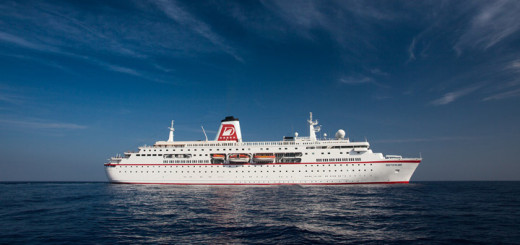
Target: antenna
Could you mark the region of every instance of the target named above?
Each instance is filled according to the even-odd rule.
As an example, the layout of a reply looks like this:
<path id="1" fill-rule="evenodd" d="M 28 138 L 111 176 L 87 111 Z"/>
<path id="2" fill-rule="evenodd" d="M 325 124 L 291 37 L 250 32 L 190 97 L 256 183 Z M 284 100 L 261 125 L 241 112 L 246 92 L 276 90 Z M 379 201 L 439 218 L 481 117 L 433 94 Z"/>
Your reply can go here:
<path id="1" fill-rule="evenodd" d="M 205 141 L 208 141 L 208 139 L 205 131 L 202 125 L 201 126 L 202 130 L 205 136 Z"/>

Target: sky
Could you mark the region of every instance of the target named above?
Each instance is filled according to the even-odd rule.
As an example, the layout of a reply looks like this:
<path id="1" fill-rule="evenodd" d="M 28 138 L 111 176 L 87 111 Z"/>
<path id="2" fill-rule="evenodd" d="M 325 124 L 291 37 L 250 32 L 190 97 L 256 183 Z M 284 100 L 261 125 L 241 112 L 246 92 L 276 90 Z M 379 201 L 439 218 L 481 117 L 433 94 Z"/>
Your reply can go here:
<path id="1" fill-rule="evenodd" d="M 322 126 L 322 132 L 332 136 L 339 129 L 344 129 L 352 141 L 369 141 L 374 152 L 423 158 L 411 181 L 480 180 L 520 180 L 520 161 L 516 155 L 520 142 L 520 1 L 455 0 L 449 1 L 296 1 L 172 1 L 162 0 L 140 1 L 5 1 L 0 2 L 0 142 L 0 181 L 107 181 L 103 165 L 109 157 L 168 138 L 169 120 L 175 120 L 175 140 L 204 140 L 201 125 L 205 128 L 209 138 L 213 140 L 221 119 L 231 115 L 240 119 L 244 141 L 280 140 L 297 132 L 302 136 L 308 135 L 307 119 L 311 111 Z"/>

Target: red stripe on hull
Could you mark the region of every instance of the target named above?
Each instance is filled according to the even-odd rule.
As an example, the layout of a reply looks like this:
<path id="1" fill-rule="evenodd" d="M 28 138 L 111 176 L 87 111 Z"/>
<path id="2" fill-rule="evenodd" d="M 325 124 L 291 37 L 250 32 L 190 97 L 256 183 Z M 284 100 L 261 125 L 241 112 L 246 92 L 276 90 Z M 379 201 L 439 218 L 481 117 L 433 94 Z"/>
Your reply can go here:
<path id="1" fill-rule="evenodd" d="M 353 183 L 349 182 L 341 183 L 228 183 L 173 183 L 151 183 L 131 182 L 110 182 L 113 184 L 130 184 L 163 185 L 340 185 L 363 184 L 407 184 L 410 182 L 408 181 L 396 181 L 392 182 L 359 182 Z"/>

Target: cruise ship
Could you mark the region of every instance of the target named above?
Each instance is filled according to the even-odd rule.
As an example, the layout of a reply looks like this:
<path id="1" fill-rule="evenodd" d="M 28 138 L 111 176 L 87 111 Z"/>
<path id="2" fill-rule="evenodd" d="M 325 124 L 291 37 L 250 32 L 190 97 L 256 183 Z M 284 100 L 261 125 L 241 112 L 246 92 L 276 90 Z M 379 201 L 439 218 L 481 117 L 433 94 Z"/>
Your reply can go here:
<path id="1" fill-rule="evenodd" d="M 230 116 L 221 121 L 215 140 L 193 141 L 174 141 L 174 124 L 172 120 L 168 141 L 158 141 L 152 146 L 141 146 L 137 152 L 128 152 L 111 158 L 104 165 L 110 183 L 129 184 L 207 185 L 332 185 L 355 184 L 386 184 L 409 183 L 411 177 L 421 161 L 421 158 L 404 158 L 398 155 L 385 155 L 373 152 L 368 142 L 354 142 L 345 137 L 345 131 L 341 129 L 336 132 L 334 137 L 329 139 L 323 134 L 324 138 L 317 138 L 316 133 L 320 131 L 319 121 L 313 120 L 311 112 L 308 120 L 309 136 L 301 137 L 297 133 L 280 141 L 243 142 L 239 119 Z"/>

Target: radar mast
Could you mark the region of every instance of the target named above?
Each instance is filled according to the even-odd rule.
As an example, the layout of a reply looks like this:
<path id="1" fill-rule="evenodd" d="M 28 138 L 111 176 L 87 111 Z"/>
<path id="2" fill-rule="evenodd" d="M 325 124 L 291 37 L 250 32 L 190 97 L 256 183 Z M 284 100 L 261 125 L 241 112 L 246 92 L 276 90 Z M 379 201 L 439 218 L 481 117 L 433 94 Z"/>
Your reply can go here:
<path id="1" fill-rule="evenodd" d="M 314 126 L 318 125 L 318 120 L 313 121 L 312 118 L 312 112 L 310 112 L 310 119 L 308 120 L 309 126 L 309 139 L 312 141 L 316 141 L 316 132 L 319 132 L 320 130 L 320 126 L 318 126 L 315 128 Z"/>
<path id="2" fill-rule="evenodd" d="M 169 133 L 169 137 L 167 142 L 173 142 L 174 140 L 173 141 L 174 137 L 174 120 L 172 120 L 171 123 L 171 127 L 169 127 L 170 131 Z"/>

